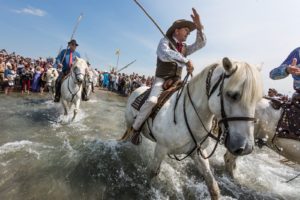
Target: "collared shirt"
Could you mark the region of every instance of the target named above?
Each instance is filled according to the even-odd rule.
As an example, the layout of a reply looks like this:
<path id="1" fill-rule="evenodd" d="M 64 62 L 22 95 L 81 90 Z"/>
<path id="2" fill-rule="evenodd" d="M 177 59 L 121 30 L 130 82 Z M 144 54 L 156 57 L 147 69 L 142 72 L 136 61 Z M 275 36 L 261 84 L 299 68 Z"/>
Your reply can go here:
<path id="1" fill-rule="evenodd" d="M 70 58 L 70 54 L 71 50 L 69 49 L 64 49 L 64 51 L 63 49 L 57 57 L 56 60 L 57 65 L 58 64 L 60 63 L 63 65 L 62 70 L 63 73 L 66 73 L 69 69 L 70 62 L 69 64 Z M 80 54 L 76 51 L 73 51 L 72 54 L 72 62 L 73 64 L 75 60 L 75 56 L 76 57 L 80 58 Z M 61 62 L 64 56 L 65 52 L 66 50 L 66 54 L 65 57 L 63 61 L 63 62 L 62 64 Z"/>
<path id="2" fill-rule="evenodd" d="M 177 63 L 179 67 L 184 67 L 185 65 L 189 60 L 180 53 L 176 51 L 171 49 L 169 45 L 169 40 L 165 38 L 162 38 L 159 43 L 157 50 L 157 55 L 160 60 L 164 62 L 175 62 Z M 186 55 L 189 55 L 193 53 L 199 49 L 205 46 L 206 42 L 206 38 L 204 34 L 197 30 L 196 39 L 196 40 L 193 44 L 189 45 L 186 46 Z M 202 38 L 203 36 L 203 40 Z"/>
<path id="3" fill-rule="evenodd" d="M 288 76 L 289 74 L 287 71 L 287 67 L 292 64 L 293 58 L 296 58 L 297 60 L 297 67 L 300 67 L 300 46 L 292 51 L 283 63 L 278 67 L 273 69 L 270 73 L 270 78 L 274 80 L 282 79 Z M 294 75 L 292 75 L 293 80 L 294 78 L 293 85 L 295 90 L 300 90 L 300 76 Z"/>

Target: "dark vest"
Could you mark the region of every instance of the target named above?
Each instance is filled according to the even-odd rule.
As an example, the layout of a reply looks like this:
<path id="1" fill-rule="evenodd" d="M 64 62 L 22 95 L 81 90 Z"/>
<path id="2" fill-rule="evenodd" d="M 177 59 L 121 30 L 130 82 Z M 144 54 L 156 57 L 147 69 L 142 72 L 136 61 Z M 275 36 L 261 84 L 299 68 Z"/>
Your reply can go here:
<path id="1" fill-rule="evenodd" d="M 177 63 L 175 62 L 165 62 L 161 61 L 157 56 L 157 64 L 155 76 L 161 78 L 162 78 L 165 80 L 172 78 L 177 78 L 181 79 L 182 71 L 182 67 L 178 67 Z M 186 45 L 184 44 L 183 48 L 183 52 L 180 52 L 185 58 L 186 54 Z M 176 42 L 172 39 L 169 38 L 169 39 L 176 47 Z M 169 46 L 169 47 L 174 50 L 174 49 L 170 43 Z"/>

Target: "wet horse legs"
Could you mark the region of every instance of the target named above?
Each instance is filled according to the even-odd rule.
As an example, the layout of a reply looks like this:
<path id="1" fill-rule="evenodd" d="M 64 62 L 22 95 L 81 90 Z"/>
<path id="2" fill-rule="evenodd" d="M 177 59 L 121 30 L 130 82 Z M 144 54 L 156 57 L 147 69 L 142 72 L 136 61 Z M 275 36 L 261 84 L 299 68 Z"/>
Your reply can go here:
<path id="1" fill-rule="evenodd" d="M 224 158 L 225 166 L 226 170 L 233 179 L 234 177 L 234 172 L 236 168 L 236 161 L 237 157 L 233 155 L 228 151 L 226 151 L 225 155 L 224 153 Z"/>
<path id="2" fill-rule="evenodd" d="M 165 157 L 167 153 L 167 149 L 164 147 L 158 144 L 156 144 L 154 155 L 153 163 L 150 164 L 152 164 L 151 168 L 150 177 L 153 178 L 157 176 L 159 174 L 160 170 L 161 163 L 162 161 Z"/>
<path id="3" fill-rule="evenodd" d="M 195 152 L 191 155 L 197 167 L 200 172 L 204 177 L 206 183 L 211 196 L 211 199 L 216 200 L 218 200 L 220 197 L 220 192 L 219 187 L 211 171 L 208 159 L 205 159 L 203 158 Z M 204 150 L 202 151 L 204 156 L 207 156 L 207 154 L 206 150 Z"/>

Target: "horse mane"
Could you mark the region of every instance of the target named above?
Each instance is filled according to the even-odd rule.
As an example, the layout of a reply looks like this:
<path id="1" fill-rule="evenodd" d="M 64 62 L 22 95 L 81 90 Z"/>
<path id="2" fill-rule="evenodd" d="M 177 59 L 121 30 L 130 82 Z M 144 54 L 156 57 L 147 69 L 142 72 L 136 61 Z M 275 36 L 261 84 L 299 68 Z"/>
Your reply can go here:
<path id="1" fill-rule="evenodd" d="M 256 103 L 262 98 L 263 94 L 263 88 L 262 79 L 261 75 L 259 71 L 256 67 L 252 66 L 245 62 L 233 62 L 233 66 L 237 66 L 238 67 L 236 72 L 232 74 L 233 75 L 229 78 L 228 82 L 224 88 L 225 90 L 229 90 L 233 91 L 236 90 L 239 85 L 238 83 L 242 80 L 243 80 L 241 100 L 242 104 L 246 106 L 251 104 Z"/>
<path id="2" fill-rule="evenodd" d="M 224 83 L 224 91 L 237 91 L 241 85 L 242 84 L 242 88 L 241 101 L 242 105 L 246 106 L 255 103 L 262 98 L 263 94 L 262 81 L 261 75 L 258 69 L 257 69 L 253 66 L 250 65 L 245 62 L 241 62 L 233 61 L 232 63 L 234 69 L 236 65 L 237 66 L 237 70 L 230 77 L 227 82 Z M 200 80 L 206 80 L 208 73 L 208 72 L 213 66 L 218 65 L 215 71 L 220 70 L 221 70 L 224 74 L 225 70 L 223 67 L 221 62 L 216 62 L 206 67 L 198 74 L 193 78 L 191 79 L 191 83 L 196 82 Z M 203 83 L 206 84 L 206 82 Z"/>
<path id="3" fill-rule="evenodd" d="M 84 59 L 77 57 L 76 60 L 77 61 L 73 64 L 76 66 L 85 66 L 85 68 L 88 68 L 87 63 Z"/>

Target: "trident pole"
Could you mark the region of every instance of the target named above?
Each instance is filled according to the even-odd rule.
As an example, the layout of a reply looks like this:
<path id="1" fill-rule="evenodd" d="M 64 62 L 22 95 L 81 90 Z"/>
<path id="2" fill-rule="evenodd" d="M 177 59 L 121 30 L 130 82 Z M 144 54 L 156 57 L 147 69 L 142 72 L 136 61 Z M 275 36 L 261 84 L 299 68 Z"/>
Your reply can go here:
<path id="1" fill-rule="evenodd" d="M 167 39 L 173 48 L 174 50 L 178 52 L 178 51 L 174 45 L 165 34 L 160 27 L 155 21 L 148 13 L 143 7 L 137 0 L 134 0 L 134 1 L 142 10 L 146 15 L 154 24 L 158 29 L 160 32 L 164 37 L 165 38 Z"/>
<path id="2" fill-rule="evenodd" d="M 135 62 L 137 61 L 135 60 L 133 61 L 121 68 L 122 69 L 117 70 L 117 72 L 119 72 L 125 69 Z"/>
<path id="3" fill-rule="evenodd" d="M 71 41 L 73 38 L 80 22 L 83 16 L 83 14 L 82 12 L 78 18 L 73 30 L 71 37 L 69 41 Z M 61 62 L 62 64 L 65 58 L 67 50 L 66 52 L 65 50 L 64 55 Z M 68 49 L 69 45 L 68 44 L 66 49 Z"/>
<path id="4" fill-rule="evenodd" d="M 174 45 L 164 33 L 160 27 L 155 21 L 148 13 L 143 7 L 137 0 L 133 0 L 142 10 L 146 15 L 154 24 L 158 29 L 162 35 L 163 35 L 165 39 L 167 39 L 174 50 L 175 51 L 179 53 L 177 49 Z M 187 79 L 190 74 L 192 78 L 192 75 L 193 77 L 192 73 L 187 73 L 186 78 Z"/>

